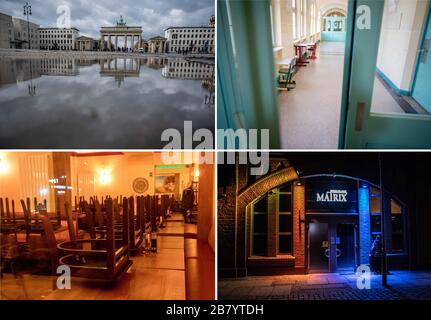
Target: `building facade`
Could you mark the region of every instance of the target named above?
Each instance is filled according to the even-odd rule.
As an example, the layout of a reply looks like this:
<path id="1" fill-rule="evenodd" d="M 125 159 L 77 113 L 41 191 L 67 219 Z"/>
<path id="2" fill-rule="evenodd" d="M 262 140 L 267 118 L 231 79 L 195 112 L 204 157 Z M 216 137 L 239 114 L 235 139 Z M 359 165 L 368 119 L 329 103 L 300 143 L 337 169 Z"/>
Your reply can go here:
<path id="1" fill-rule="evenodd" d="M 84 36 L 81 36 L 76 39 L 76 49 L 79 51 L 93 51 L 98 50 L 99 46 L 98 45 L 98 41 L 94 40 L 93 38 Z"/>
<path id="2" fill-rule="evenodd" d="M 100 46 L 102 50 L 109 51 L 133 51 L 142 48 L 142 33 L 143 31 L 141 26 L 128 26 L 125 20 L 120 15 L 120 20 L 116 22 L 116 26 L 101 27 L 100 32 Z"/>
<path id="3" fill-rule="evenodd" d="M 148 52 L 151 53 L 159 53 L 161 54 L 166 52 L 166 38 L 159 36 L 158 36 L 150 38 L 147 42 L 148 48 Z"/>
<path id="4" fill-rule="evenodd" d="M 222 277 L 237 277 L 253 275 L 355 271 L 359 265 L 369 264 L 372 244 L 378 237 L 384 240 L 388 255 L 388 265 L 392 269 L 409 267 L 408 209 L 404 203 L 395 196 L 387 192 L 382 193 L 379 187 L 369 182 L 354 177 L 325 174 L 309 176 L 298 176 L 298 172 L 284 159 L 279 160 L 271 159 L 270 172 L 263 176 L 250 176 L 248 165 L 225 166 L 218 171 L 223 173 L 223 182 L 219 181 L 218 221 L 219 243 L 219 272 Z M 385 227 L 382 235 L 382 222 Z"/>
<path id="5" fill-rule="evenodd" d="M 39 25 L 31 22 L 29 23 L 25 20 L 13 17 L 12 19 L 13 21 L 14 34 L 13 47 L 17 49 L 34 49 L 38 50 L 40 48 L 39 35 L 38 31 L 39 29 Z"/>
<path id="6" fill-rule="evenodd" d="M 14 41 L 14 32 L 12 16 L 7 15 L 2 13 L 0 13 L 0 48 L 14 48 L 13 39 Z"/>
<path id="7" fill-rule="evenodd" d="M 206 64 L 198 62 L 183 60 L 185 59 L 169 59 L 167 63 L 164 67 L 162 71 L 162 76 L 166 78 L 190 79 L 199 80 L 212 79 L 214 76 L 214 65 L 210 64 Z"/>
<path id="8" fill-rule="evenodd" d="M 208 26 L 190 27 L 170 27 L 165 30 L 165 37 L 167 40 L 167 52 L 172 53 L 188 52 L 203 53 L 215 53 L 215 18 L 211 16 Z"/>
<path id="9" fill-rule="evenodd" d="M 79 36 L 79 30 L 75 28 L 39 28 L 40 50 L 76 50 L 76 41 Z"/>

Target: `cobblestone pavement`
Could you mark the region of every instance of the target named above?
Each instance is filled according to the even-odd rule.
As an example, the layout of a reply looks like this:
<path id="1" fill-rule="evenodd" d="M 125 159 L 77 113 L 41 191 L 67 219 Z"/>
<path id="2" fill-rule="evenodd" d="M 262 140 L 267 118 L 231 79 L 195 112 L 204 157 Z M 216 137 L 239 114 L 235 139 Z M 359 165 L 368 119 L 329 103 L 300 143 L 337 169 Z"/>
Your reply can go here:
<path id="1" fill-rule="evenodd" d="M 361 290 L 357 288 L 357 277 L 354 273 L 348 274 L 323 274 L 253 277 L 234 279 L 219 279 L 219 299 L 226 300 L 252 300 L 256 299 L 267 300 L 431 300 L 431 272 L 393 271 L 388 277 L 388 287 L 381 286 L 381 277 L 377 275 L 371 275 L 371 289 L 365 289 Z"/>

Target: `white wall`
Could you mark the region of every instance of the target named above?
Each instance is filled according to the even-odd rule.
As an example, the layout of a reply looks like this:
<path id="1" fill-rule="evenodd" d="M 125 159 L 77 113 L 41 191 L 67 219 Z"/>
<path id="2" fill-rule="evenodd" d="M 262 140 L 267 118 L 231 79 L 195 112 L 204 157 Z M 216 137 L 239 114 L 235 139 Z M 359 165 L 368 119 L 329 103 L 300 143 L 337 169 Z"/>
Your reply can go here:
<path id="1" fill-rule="evenodd" d="M 299 36 L 301 28 L 304 29 L 304 24 L 306 33 L 303 37 L 298 36 L 294 36 L 293 17 L 293 0 L 272 0 L 271 3 L 272 8 L 273 38 L 274 53 L 276 61 L 289 57 L 293 57 L 295 54 L 293 44 L 300 41 L 308 42 L 320 40 L 320 29 L 321 21 L 320 17 L 327 11 L 335 8 L 347 11 L 347 0 L 296 0 L 296 32 Z M 300 21 L 301 9 L 301 3 L 303 4 L 304 15 L 305 23 Z M 312 9 L 314 5 L 315 11 L 314 17 L 312 14 Z"/>
<path id="2" fill-rule="evenodd" d="M 10 203 L 14 199 L 16 212 L 23 212 L 20 202 L 20 199 L 31 198 L 31 206 L 33 209 L 33 198 L 37 197 L 38 202 L 42 203 L 46 198 L 49 212 L 55 210 L 53 190 L 50 187 L 48 179 L 52 178 L 52 152 L 0 152 L 0 198 L 8 198 Z M 43 194 L 46 190 L 49 193 Z"/>
<path id="3" fill-rule="evenodd" d="M 416 69 L 417 55 L 420 46 L 422 30 L 425 22 L 429 1 L 419 0 L 399 0 L 398 5 L 395 12 L 389 12 L 388 1 L 385 1 L 385 6 L 384 11 L 377 66 L 399 89 L 411 92 L 414 75 Z"/>
<path id="4" fill-rule="evenodd" d="M 94 187 L 94 194 L 100 198 L 107 195 L 113 196 L 117 196 L 121 195 L 126 196 L 137 195 L 133 189 L 133 180 L 139 177 L 145 178 L 148 182 L 148 189 L 143 195 L 154 194 L 154 188 L 155 176 L 158 174 L 179 174 L 179 194 L 176 196 L 181 196 L 183 189 L 190 186 L 193 172 L 193 162 L 186 168 L 173 168 L 156 170 L 156 166 L 167 164 L 162 161 L 160 153 L 144 152 L 135 153 L 131 152 L 117 155 L 91 155 L 79 154 L 71 157 L 73 177 L 73 190 L 78 191 L 79 189 L 78 177 L 84 175 L 89 176 L 93 175 L 95 179 L 91 182 Z M 109 173 L 112 179 L 110 183 L 102 183 L 100 176 L 103 170 Z M 180 157 L 175 164 L 189 164 L 184 161 L 183 157 Z M 81 184 L 81 192 L 79 195 L 87 198 L 91 195 L 81 194 L 84 188 Z M 74 192 L 73 197 L 78 194 Z"/>

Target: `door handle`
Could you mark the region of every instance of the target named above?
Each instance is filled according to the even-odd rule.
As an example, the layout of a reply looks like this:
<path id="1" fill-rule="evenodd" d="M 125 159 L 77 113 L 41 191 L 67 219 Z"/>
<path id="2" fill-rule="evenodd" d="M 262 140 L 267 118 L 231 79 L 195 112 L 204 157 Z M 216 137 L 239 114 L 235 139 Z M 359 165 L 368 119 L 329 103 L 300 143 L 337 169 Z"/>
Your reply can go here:
<path id="1" fill-rule="evenodd" d="M 427 40 L 426 38 L 423 49 L 420 50 L 421 54 L 421 62 L 424 64 L 426 64 L 430 47 L 431 42 L 431 38 L 428 38 Z"/>
<path id="2" fill-rule="evenodd" d="M 336 256 L 337 258 L 341 256 L 341 250 L 337 248 L 336 251 Z"/>
<path id="3" fill-rule="evenodd" d="M 326 249 L 324 253 L 324 254 L 328 259 L 329 257 L 329 249 Z"/>
<path id="4" fill-rule="evenodd" d="M 364 114 L 365 110 L 365 102 L 358 102 L 357 109 L 356 117 L 356 121 L 355 130 L 358 131 L 362 131 L 363 127 Z"/>

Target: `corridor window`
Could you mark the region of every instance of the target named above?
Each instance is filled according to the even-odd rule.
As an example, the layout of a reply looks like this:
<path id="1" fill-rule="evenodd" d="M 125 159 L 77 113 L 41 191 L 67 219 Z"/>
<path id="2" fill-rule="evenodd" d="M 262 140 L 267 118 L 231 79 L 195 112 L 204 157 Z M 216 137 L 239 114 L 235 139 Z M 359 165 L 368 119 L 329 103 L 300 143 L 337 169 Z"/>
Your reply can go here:
<path id="1" fill-rule="evenodd" d="M 297 17 L 296 4 L 296 0 L 292 0 L 292 27 L 293 39 L 297 39 Z"/>
<path id="2" fill-rule="evenodd" d="M 398 204 L 395 200 L 391 199 L 391 223 L 392 243 L 391 247 L 393 253 L 400 252 L 404 251 L 404 217 L 402 207 L 399 203 Z"/>
<path id="3" fill-rule="evenodd" d="M 273 47 L 275 44 L 275 38 L 276 40 L 275 33 L 275 29 L 273 15 L 273 7 L 271 3 L 270 5 L 270 16 L 271 24 L 272 40 Z"/>
<path id="4" fill-rule="evenodd" d="M 307 2 L 306 0 L 302 0 L 303 2 L 303 6 L 302 18 L 303 25 L 302 26 L 302 37 L 306 37 L 307 35 Z"/>

